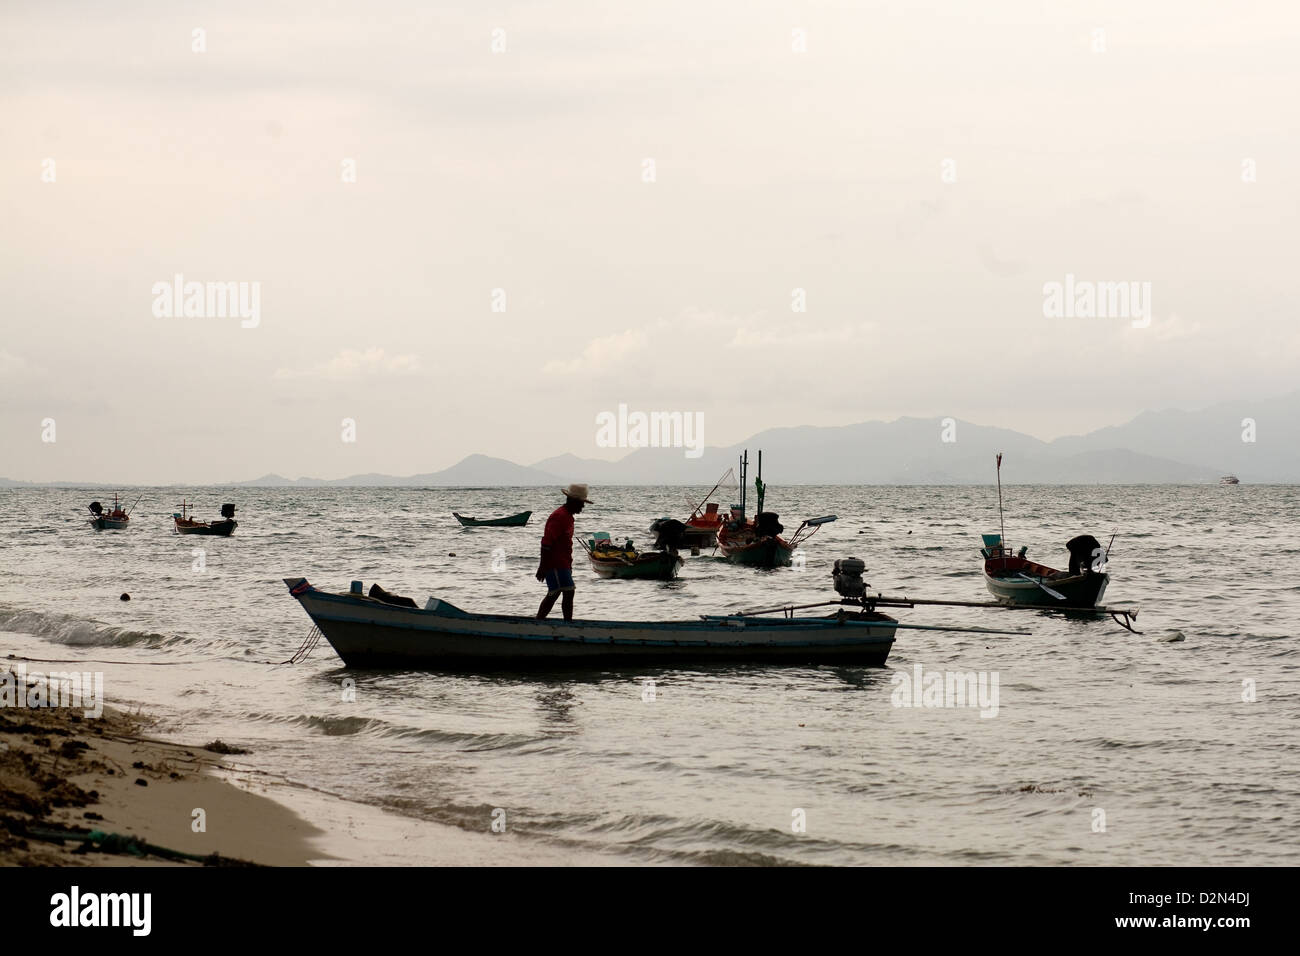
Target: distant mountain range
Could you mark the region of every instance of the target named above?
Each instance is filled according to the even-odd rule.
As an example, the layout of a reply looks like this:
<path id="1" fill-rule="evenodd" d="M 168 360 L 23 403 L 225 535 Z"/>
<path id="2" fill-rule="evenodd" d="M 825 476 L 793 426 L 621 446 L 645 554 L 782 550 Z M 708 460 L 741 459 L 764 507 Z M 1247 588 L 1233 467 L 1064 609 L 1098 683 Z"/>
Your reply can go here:
<path id="1" fill-rule="evenodd" d="M 833 427 L 804 426 L 766 430 L 728 448 L 706 448 L 699 458 L 687 459 L 681 449 L 641 448 L 613 462 L 565 454 L 525 465 L 476 453 L 441 471 L 401 477 L 370 473 L 329 480 L 310 478 L 288 479 L 272 473 L 235 486 L 423 486 L 468 487 L 560 485 L 576 480 L 594 485 L 710 485 L 748 447 L 753 465 L 759 448 L 764 452 L 764 478 L 775 484 L 987 484 L 994 478 L 993 453 L 1004 452 L 1003 482 L 1022 484 L 1140 484 L 1217 482 L 1222 475 L 1235 474 L 1245 483 L 1300 483 L 1300 395 L 1299 391 L 1272 400 L 1225 403 L 1198 411 L 1144 412 L 1126 424 L 1046 442 L 1014 431 L 956 421 L 954 441 L 943 442 L 944 425 L 938 418 L 910 418 Z M 0 479 L 0 486 L 29 485 Z"/>

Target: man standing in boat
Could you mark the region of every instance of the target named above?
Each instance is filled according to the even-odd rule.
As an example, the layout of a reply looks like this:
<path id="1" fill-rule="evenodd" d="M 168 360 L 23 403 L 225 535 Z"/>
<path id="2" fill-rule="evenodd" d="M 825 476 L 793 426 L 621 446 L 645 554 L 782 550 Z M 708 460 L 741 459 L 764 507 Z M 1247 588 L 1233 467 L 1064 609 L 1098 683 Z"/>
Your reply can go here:
<path id="1" fill-rule="evenodd" d="M 587 484 L 571 484 L 560 492 L 566 496 L 565 503 L 554 511 L 547 519 L 541 544 L 541 556 L 536 578 L 540 581 L 545 580 L 549 591 L 539 607 L 537 617 L 542 620 L 548 616 L 557 599 L 562 595 L 562 611 L 565 621 L 572 620 L 575 588 L 572 572 L 572 549 L 575 517 L 589 501 Z"/>

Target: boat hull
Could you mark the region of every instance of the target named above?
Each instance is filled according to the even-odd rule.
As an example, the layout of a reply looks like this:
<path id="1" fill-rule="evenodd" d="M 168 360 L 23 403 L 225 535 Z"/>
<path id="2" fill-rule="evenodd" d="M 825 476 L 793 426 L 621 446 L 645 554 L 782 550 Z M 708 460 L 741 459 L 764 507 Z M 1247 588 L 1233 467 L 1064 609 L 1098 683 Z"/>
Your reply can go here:
<path id="1" fill-rule="evenodd" d="M 793 548 L 781 537 L 766 537 L 756 540 L 743 540 L 730 539 L 724 534 L 720 534 L 718 538 L 719 548 L 727 559 L 734 563 L 756 568 L 772 568 L 790 566 L 792 561 Z"/>
<path id="2" fill-rule="evenodd" d="M 1043 585 L 1063 595 L 1065 600 L 1055 598 L 1036 583 L 1040 579 L 1028 580 L 1017 577 L 1007 577 L 991 574 L 986 570 L 984 575 L 987 589 L 998 599 L 1020 605 L 1043 606 L 1058 608 L 1077 608 L 1083 610 L 1095 608 L 1101 601 L 1109 581 L 1109 575 L 1102 573 L 1086 573 L 1064 578 L 1041 578 Z"/>
<path id="3" fill-rule="evenodd" d="M 592 555 L 590 559 L 592 570 L 601 578 L 666 580 L 674 580 L 684 562 L 680 555 L 667 552 L 643 553 L 630 564 L 620 560 Z"/>
<path id="4" fill-rule="evenodd" d="M 184 534 L 214 536 L 231 536 L 238 523 L 233 520 L 225 520 L 208 523 L 196 522 L 184 522 L 174 519 L 177 533 Z"/>
<path id="5" fill-rule="evenodd" d="M 126 530 L 129 526 L 129 519 L 116 519 L 104 517 L 88 519 L 91 526 L 97 530 Z"/>
<path id="6" fill-rule="evenodd" d="M 823 618 L 721 617 L 669 622 L 554 621 L 525 617 L 471 614 L 435 599 L 424 609 L 401 608 L 359 595 L 319 592 L 302 578 L 285 579 L 285 583 L 346 665 L 358 667 L 506 670 L 534 667 L 608 666 L 612 664 L 710 662 L 757 662 L 778 664 L 829 663 L 884 666 L 893 643 L 897 622 L 882 613 L 863 618 L 839 615 Z"/>
<path id="7" fill-rule="evenodd" d="M 480 519 L 464 516 L 454 512 L 453 515 L 463 527 L 513 527 L 526 526 L 533 512 L 528 511 L 501 518 L 489 519 Z"/>

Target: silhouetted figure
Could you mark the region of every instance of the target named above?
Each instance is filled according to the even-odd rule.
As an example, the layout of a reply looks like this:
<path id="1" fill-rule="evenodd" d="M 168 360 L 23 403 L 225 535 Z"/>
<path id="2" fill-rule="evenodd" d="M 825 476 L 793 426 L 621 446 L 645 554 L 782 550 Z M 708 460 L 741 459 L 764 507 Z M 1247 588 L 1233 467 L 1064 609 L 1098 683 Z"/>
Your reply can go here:
<path id="1" fill-rule="evenodd" d="M 548 616 L 557 599 L 563 594 L 562 610 L 565 621 L 573 619 L 575 586 L 572 574 L 572 542 L 574 530 L 574 516 L 582 511 L 586 503 L 590 503 L 587 484 L 571 484 L 560 492 L 566 496 L 566 502 L 551 514 L 546 521 L 541 546 L 541 554 L 536 579 L 546 582 L 549 591 L 539 607 L 537 617 L 542 620 Z"/>

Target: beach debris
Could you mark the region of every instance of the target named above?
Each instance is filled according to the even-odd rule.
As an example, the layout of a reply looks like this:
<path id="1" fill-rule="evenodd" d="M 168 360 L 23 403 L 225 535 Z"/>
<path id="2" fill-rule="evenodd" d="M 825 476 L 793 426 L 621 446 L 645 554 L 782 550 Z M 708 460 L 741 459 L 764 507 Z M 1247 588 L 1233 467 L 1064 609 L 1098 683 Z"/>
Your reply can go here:
<path id="1" fill-rule="evenodd" d="M 252 751 L 235 746 L 229 745 L 218 739 L 217 739 L 205 745 L 203 749 L 214 753 L 232 755 L 237 755 L 248 754 Z"/>
<path id="2" fill-rule="evenodd" d="M 206 866 L 260 866 L 254 863 L 214 853 L 204 856 L 182 852 L 146 842 L 137 837 L 95 830 L 86 831 L 63 829 L 25 828 L 21 829 L 22 835 L 49 842 L 64 844 L 67 840 L 81 844 L 73 853 L 84 853 L 94 851 L 112 854 L 126 854 L 137 857 L 155 856 L 176 861 L 190 861 L 199 862 Z"/>

